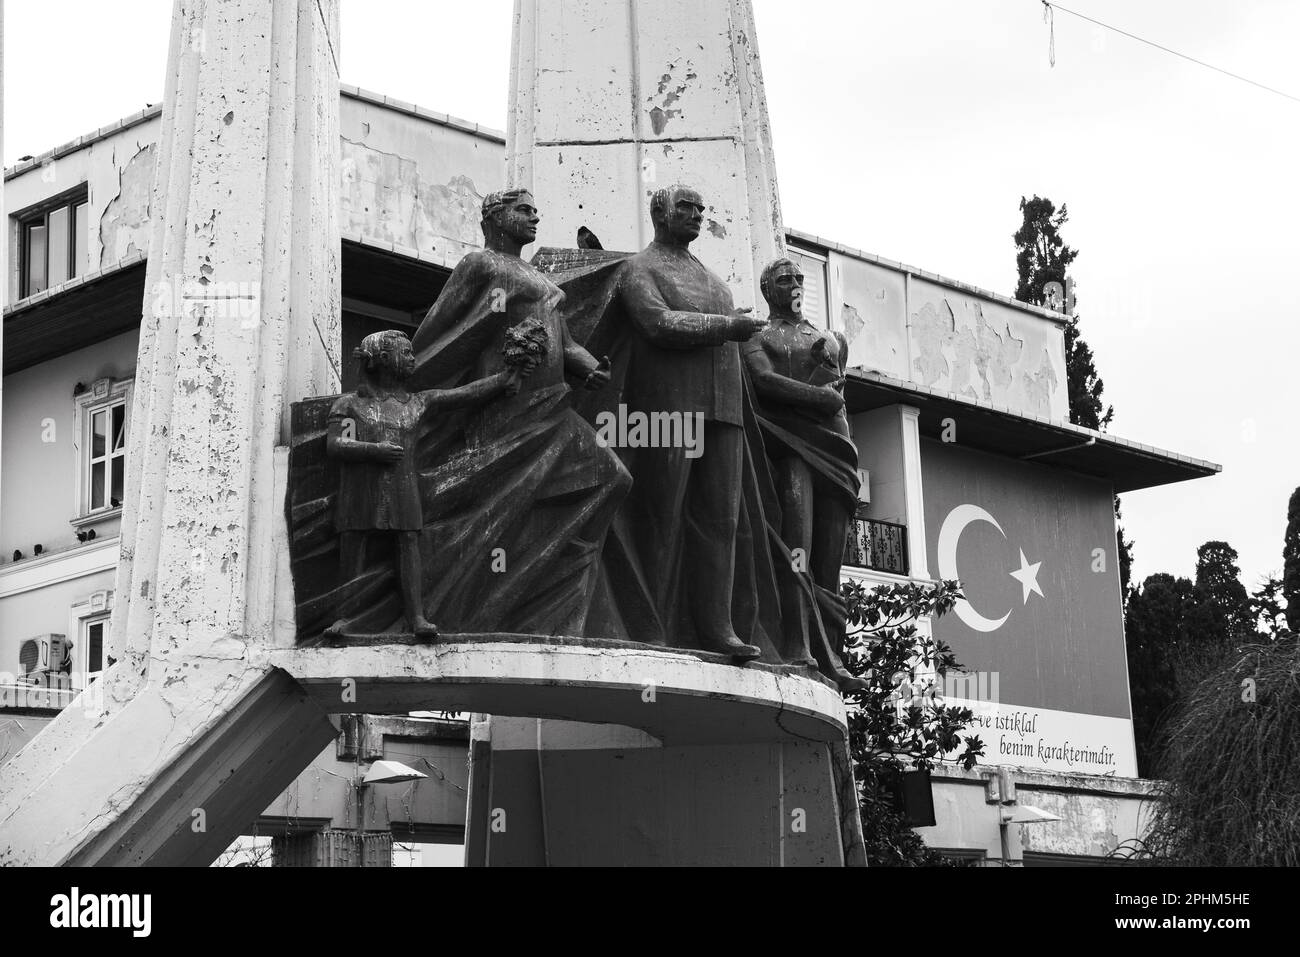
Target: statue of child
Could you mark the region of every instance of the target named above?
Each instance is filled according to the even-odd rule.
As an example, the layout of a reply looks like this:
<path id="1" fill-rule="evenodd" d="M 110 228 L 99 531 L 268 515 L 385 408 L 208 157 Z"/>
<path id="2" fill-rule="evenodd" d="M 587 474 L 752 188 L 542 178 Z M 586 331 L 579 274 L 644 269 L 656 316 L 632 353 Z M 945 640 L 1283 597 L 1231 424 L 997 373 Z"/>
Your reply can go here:
<path id="1" fill-rule="evenodd" d="M 423 517 L 415 459 L 415 445 L 421 422 L 435 411 L 480 404 L 499 395 L 518 393 L 521 378 L 533 370 L 528 362 L 457 388 L 411 392 L 405 386 L 415 367 L 411 340 L 399 330 L 387 330 L 367 335 L 354 355 L 360 361 L 360 381 L 356 392 L 341 395 L 332 406 L 328 420 L 327 454 L 341 459 L 339 493 L 336 504 L 335 525 L 340 534 L 341 578 L 345 586 L 365 573 L 368 546 L 389 538 L 397 549 L 396 571 L 407 625 L 416 637 L 431 641 L 439 635 L 436 626 L 425 617 L 422 596 L 420 539 Z M 339 618 L 324 634 L 335 640 L 350 629 L 346 599 Z"/>

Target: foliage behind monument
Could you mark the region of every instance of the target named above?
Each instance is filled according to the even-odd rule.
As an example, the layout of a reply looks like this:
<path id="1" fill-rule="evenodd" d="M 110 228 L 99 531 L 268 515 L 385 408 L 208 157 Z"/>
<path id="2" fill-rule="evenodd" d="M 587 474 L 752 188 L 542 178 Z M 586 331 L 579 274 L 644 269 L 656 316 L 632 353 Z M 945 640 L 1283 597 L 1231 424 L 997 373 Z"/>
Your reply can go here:
<path id="1" fill-rule="evenodd" d="M 939 694 L 945 675 L 962 668 L 945 642 L 919 633 L 915 623 L 922 617 L 937 617 L 950 611 L 962 594 L 956 581 L 933 583 L 910 582 L 870 588 L 855 580 L 842 585 L 842 595 L 849 610 L 845 663 L 849 671 L 867 681 L 867 689 L 845 698 L 849 705 L 849 742 L 865 842 L 870 866 L 947 866 L 956 863 L 926 846 L 918 834 L 907 824 L 894 796 L 902 772 L 928 771 L 946 754 L 953 751 L 960 767 L 973 769 L 985 746 L 977 736 L 960 736 L 975 717 L 969 708 L 948 706 Z"/>

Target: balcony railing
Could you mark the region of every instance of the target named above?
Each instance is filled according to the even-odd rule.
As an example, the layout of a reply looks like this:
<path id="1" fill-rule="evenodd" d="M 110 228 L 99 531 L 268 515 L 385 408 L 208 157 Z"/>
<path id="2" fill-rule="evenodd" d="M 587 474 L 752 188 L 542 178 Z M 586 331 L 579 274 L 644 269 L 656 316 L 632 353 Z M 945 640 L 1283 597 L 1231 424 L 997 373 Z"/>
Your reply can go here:
<path id="1" fill-rule="evenodd" d="M 907 544 L 907 530 L 904 525 L 864 518 L 856 518 L 851 522 L 844 560 L 844 565 L 905 576 L 908 575 Z"/>

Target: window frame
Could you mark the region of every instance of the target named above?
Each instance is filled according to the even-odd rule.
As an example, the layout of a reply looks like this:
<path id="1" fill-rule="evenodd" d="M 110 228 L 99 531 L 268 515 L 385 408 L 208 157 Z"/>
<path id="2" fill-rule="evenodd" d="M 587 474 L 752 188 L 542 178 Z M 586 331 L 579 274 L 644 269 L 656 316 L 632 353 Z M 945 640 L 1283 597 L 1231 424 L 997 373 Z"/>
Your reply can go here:
<path id="1" fill-rule="evenodd" d="M 121 501 L 115 506 L 111 504 L 112 461 L 119 456 L 123 462 L 123 496 L 125 493 L 134 379 L 115 380 L 104 378 L 95 381 L 85 392 L 76 397 L 76 470 L 74 516 L 69 522 L 76 529 L 118 516 L 122 510 Z M 120 453 L 112 448 L 112 435 L 108 434 L 108 447 L 102 460 L 105 465 L 105 494 L 110 504 L 93 509 L 90 500 L 92 489 L 92 469 L 95 462 L 91 432 L 95 414 L 99 412 L 107 412 L 111 433 L 112 409 L 119 405 L 123 407 L 123 441 Z"/>
<path id="2" fill-rule="evenodd" d="M 113 589 L 102 589 L 92 593 L 84 599 L 71 606 L 68 634 L 74 635 L 72 653 L 73 690 L 82 691 L 109 666 L 109 655 L 112 615 L 115 603 L 115 593 Z M 100 671 L 90 672 L 90 628 L 98 624 L 103 624 Z"/>
<path id="3" fill-rule="evenodd" d="M 83 205 L 87 206 L 87 220 L 89 215 L 87 185 L 83 183 L 59 195 L 13 215 L 17 228 L 18 261 L 19 265 L 17 299 L 23 299 L 51 289 L 49 267 L 51 250 L 49 221 L 51 215 L 65 209 L 68 215 L 67 260 L 69 274 L 63 282 L 70 281 L 89 272 L 89 262 L 79 262 L 77 255 L 77 241 L 76 214 L 77 208 Z M 28 236 L 30 228 L 38 225 L 44 227 L 46 236 L 44 258 L 45 289 L 33 292 L 30 288 L 30 244 Z M 90 241 L 87 236 L 87 250 Z"/>
<path id="4" fill-rule="evenodd" d="M 836 327 L 832 313 L 831 300 L 831 267 L 829 253 L 825 250 L 808 246 L 793 240 L 787 240 L 786 249 L 788 257 L 803 269 L 798 256 L 804 260 L 818 264 L 821 269 L 821 281 L 820 285 L 821 299 L 824 315 L 821 327 L 835 332 Z M 805 270 L 805 290 L 810 278 Z"/>

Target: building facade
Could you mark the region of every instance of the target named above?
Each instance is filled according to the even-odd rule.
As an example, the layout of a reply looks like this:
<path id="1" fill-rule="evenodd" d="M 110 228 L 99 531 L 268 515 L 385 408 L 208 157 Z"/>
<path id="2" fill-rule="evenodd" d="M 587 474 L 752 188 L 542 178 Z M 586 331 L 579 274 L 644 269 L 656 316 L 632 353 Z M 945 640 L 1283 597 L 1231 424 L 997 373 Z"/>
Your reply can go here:
<path id="1" fill-rule="evenodd" d="M 1112 503 L 1116 493 L 1212 474 L 1217 466 L 1069 425 L 1063 316 L 792 230 L 787 246 L 804 271 L 808 319 L 845 333 L 850 352 L 846 397 L 864 480 L 861 506 L 846 553 L 845 575 L 871 583 L 960 578 L 967 596 L 955 613 L 932 624 L 969 670 L 945 693 L 975 707 L 990 766 L 1014 769 L 1009 775 L 945 770 L 935 776 L 936 826 L 922 832 L 933 845 L 989 862 L 1071 863 L 1102 858 L 1140 831 L 1141 808 L 1151 789 L 1136 778 Z M 144 276 L 159 110 L 150 108 L 6 170 L 4 195 L 9 258 L 3 344 L 3 416 L 0 431 L 0 763 L 94 680 L 111 658 L 115 577 L 142 300 L 178 291 L 146 288 Z M 479 208 L 483 195 L 504 185 L 505 136 L 500 132 L 347 86 L 340 102 L 343 350 L 345 358 L 368 333 L 389 327 L 413 331 L 461 256 L 480 244 Z M 411 784 L 407 798 L 358 811 L 349 795 L 360 761 L 412 752 L 444 769 L 468 753 L 466 736 L 431 718 L 372 723 L 370 744 L 331 747 L 249 830 L 274 837 L 287 859 L 321 859 L 291 842 L 296 833 L 352 828 L 456 843 L 463 827 L 467 783 L 455 772 Z M 1016 786 L 1062 821 L 1032 826 L 1004 820 Z M 260 289 L 236 291 L 253 312 Z M 344 389 L 354 386 L 354 372 L 344 364 Z"/>

